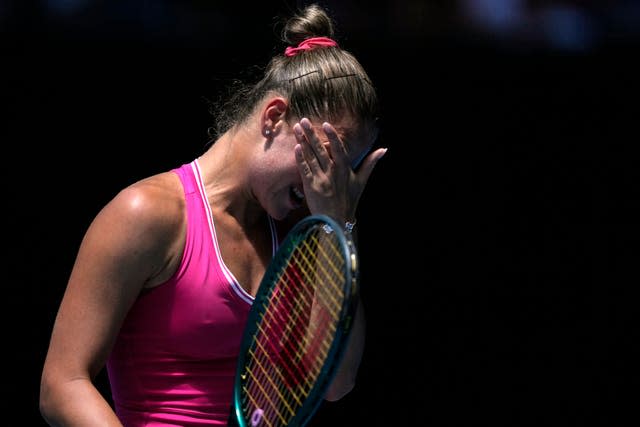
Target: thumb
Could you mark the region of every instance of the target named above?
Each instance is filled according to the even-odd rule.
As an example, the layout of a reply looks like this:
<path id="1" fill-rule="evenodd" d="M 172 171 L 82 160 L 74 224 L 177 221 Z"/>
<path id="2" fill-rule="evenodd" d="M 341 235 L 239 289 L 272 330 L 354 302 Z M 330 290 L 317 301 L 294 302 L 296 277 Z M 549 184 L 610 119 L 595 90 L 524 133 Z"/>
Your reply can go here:
<path id="1" fill-rule="evenodd" d="M 369 177 L 378 161 L 385 155 L 388 149 L 386 148 L 379 148 L 374 151 L 367 156 L 364 160 L 357 174 L 360 181 L 364 182 L 368 181 Z"/>

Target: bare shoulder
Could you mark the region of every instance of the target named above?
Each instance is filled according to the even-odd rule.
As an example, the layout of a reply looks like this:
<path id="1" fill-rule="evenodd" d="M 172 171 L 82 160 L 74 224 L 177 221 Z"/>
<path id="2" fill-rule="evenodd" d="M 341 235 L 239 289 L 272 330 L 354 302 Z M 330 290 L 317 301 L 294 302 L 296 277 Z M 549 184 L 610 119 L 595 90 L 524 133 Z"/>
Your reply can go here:
<path id="1" fill-rule="evenodd" d="M 109 258 L 124 266 L 135 262 L 145 270 L 146 282 L 160 281 L 172 273 L 168 270 L 178 262 L 184 242 L 184 231 L 186 226 L 184 193 L 178 176 L 172 172 L 166 172 L 140 180 L 123 189 L 111 200 L 106 204 L 96 217 L 90 227 L 86 239 L 92 242 L 92 248 L 111 253 Z M 134 265 L 128 267 L 136 269 Z"/>
<path id="2" fill-rule="evenodd" d="M 166 172 L 140 180 L 123 189 L 105 206 L 104 210 L 115 216 L 144 228 L 150 227 L 149 232 L 158 227 L 171 227 L 182 220 L 184 205 L 184 195 L 179 179 L 175 173 Z"/>

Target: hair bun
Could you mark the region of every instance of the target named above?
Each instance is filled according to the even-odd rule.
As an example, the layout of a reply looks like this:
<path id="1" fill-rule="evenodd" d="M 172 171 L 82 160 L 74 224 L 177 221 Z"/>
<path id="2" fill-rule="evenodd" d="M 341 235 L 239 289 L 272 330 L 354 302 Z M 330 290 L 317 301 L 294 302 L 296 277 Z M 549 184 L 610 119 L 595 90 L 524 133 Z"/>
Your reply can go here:
<path id="1" fill-rule="evenodd" d="M 316 4 L 312 4 L 307 6 L 295 15 L 288 19 L 284 26 L 281 36 L 284 43 L 290 46 L 297 46 L 305 40 L 314 37 L 321 37 L 334 38 L 334 24 L 332 18 L 328 15 L 326 11 Z"/>

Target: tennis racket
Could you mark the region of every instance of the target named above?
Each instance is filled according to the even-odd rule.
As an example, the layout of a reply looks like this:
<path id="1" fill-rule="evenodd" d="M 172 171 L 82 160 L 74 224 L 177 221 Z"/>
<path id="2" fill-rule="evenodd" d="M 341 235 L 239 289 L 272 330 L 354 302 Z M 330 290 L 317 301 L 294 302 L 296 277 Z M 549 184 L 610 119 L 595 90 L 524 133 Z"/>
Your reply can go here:
<path id="1" fill-rule="evenodd" d="M 345 233 L 335 221 L 325 215 L 310 215 L 299 221 L 287 235 L 267 268 L 251 308 L 242 339 L 235 380 L 232 411 L 228 426 L 250 427 L 305 426 L 324 400 L 324 395 L 344 352 L 357 305 L 358 283 L 358 265 L 356 249 L 350 234 Z"/>

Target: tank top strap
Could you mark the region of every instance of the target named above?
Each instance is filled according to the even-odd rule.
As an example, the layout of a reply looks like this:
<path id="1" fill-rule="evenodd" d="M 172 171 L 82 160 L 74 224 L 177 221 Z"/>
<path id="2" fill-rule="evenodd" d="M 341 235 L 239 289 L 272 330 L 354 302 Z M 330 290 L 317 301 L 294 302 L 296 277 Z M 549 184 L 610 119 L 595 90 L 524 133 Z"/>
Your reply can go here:
<path id="1" fill-rule="evenodd" d="M 192 194 L 197 191 L 197 184 L 195 180 L 194 172 L 190 170 L 194 167 L 193 162 L 192 162 L 181 165 L 179 168 L 174 168 L 172 171 L 178 174 L 183 185 L 184 191 L 186 195 Z"/>

